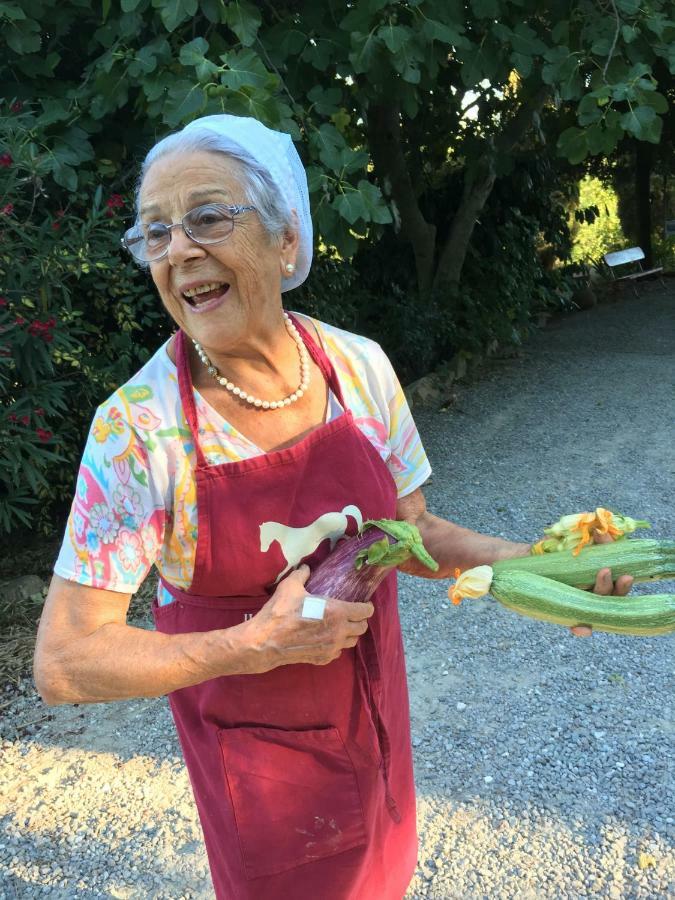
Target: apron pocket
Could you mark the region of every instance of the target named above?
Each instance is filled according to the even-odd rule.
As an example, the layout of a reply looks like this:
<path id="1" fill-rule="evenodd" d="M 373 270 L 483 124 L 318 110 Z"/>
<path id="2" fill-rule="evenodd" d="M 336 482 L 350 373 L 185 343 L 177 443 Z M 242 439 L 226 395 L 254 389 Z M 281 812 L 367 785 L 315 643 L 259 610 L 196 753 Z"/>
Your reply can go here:
<path id="1" fill-rule="evenodd" d="M 249 879 L 281 872 L 365 845 L 366 835 L 363 812 L 355 771 L 338 731 L 335 727 L 301 731 L 290 731 L 267 727 L 238 727 L 219 730 L 218 735 L 246 874 Z"/>

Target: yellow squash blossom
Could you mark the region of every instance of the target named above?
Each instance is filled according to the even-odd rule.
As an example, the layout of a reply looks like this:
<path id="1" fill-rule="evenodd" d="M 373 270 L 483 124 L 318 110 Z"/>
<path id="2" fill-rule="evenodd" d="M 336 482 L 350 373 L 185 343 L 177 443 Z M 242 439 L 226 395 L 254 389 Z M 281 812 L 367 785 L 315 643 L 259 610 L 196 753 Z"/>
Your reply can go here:
<path id="1" fill-rule="evenodd" d="M 639 528 L 649 528 L 650 524 L 643 520 L 636 520 L 600 507 L 593 512 L 586 512 L 564 516 L 553 525 L 543 530 L 550 537 L 542 539 L 532 547 L 531 554 L 540 554 L 571 549 L 577 556 L 584 546 L 593 542 L 593 532 L 610 535 L 616 541 Z"/>
<path id="2" fill-rule="evenodd" d="M 455 569 L 454 574 L 456 581 L 448 590 L 448 595 L 454 605 L 458 605 L 464 597 L 479 598 L 489 593 L 490 586 L 493 578 L 493 569 L 488 565 L 481 565 L 468 570 L 462 574 L 460 569 Z"/>

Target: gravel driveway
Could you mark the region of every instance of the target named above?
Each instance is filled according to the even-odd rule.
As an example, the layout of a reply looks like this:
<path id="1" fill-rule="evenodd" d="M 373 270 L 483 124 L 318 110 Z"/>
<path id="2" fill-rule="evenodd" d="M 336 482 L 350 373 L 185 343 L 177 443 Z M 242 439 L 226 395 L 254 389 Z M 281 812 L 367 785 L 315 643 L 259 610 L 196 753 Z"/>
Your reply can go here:
<path id="1" fill-rule="evenodd" d="M 421 847 L 419 870 L 405 900 L 421 898 L 675 898 L 674 636 L 640 639 L 598 634 L 589 639 L 574 639 L 566 629 L 521 618 L 487 599 L 450 606 L 442 584 L 401 576 L 401 602 L 410 677 Z M 652 536 L 675 538 L 673 424 L 675 389 L 675 294 L 647 288 L 638 300 L 631 297 L 552 323 L 528 342 L 520 359 L 493 360 L 480 378 L 459 388 L 457 401 L 447 412 L 414 411 L 435 474 L 425 492 L 430 509 L 465 526 L 516 540 L 531 540 L 562 514 L 603 505 L 653 522 Z M 76 707 L 45 708 L 28 680 L 0 700 L 0 898 L 145 898 L 213 900 L 196 814 L 165 699 Z M 636 588 L 637 593 L 674 590 L 670 582 Z"/>

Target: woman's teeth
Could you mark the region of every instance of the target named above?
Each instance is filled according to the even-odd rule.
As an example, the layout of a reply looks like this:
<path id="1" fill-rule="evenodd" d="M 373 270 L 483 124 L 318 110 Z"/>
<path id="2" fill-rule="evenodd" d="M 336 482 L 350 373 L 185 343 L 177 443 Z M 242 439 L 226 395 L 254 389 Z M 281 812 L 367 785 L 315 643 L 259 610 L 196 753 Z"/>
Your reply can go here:
<path id="1" fill-rule="evenodd" d="M 196 303 L 206 301 L 224 292 L 229 288 L 229 284 L 218 282 L 207 283 L 183 292 L 184 297 L 193 307 Z"/>

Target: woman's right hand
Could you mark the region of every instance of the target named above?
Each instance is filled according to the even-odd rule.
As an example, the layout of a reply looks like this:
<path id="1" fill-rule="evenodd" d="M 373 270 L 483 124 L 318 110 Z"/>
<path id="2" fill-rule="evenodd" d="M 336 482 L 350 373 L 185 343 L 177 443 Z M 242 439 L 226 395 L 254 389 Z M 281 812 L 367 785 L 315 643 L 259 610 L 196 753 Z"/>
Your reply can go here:
<path id="1" fill-rule="evenodd" d="M 349 602 L 327 597 L 324 618 L 319 620 L 301 618 L 301 611 L 307 592 L 304 586 L 310 574 L 309 566 L 303 565 L 283 579 L 260 611 L 242 626 L 252 650 L 252 672 L 265 672 L 282 665 L 301 663 L 325 665 L 338 658 L 344 649 L 354 647 L 360 637 L 368 629 L 368 618 L 375 612 L 372 602 Z"/>

